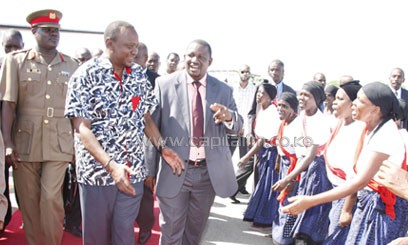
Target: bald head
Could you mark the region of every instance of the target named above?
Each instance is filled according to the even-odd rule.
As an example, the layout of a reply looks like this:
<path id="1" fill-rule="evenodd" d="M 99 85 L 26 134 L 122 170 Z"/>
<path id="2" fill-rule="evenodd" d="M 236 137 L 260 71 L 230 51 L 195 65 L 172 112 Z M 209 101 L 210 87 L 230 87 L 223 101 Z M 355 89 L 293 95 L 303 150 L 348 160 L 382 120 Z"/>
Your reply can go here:
<path id="1" fill-rule="evenodd" d="M 140 42 L 139 43 L 138 50 L 137 54 L 134 59 L 134 62 L 143 67 L 144 68 L 146 67 L 146 63 L 148 59 L 148 49 L 146 45 L 144 43 Z"/>
<path id="2" fill-rule="evenodd" d="M 92 57 L 98 57 L 102 55 L 103 54 L 103 50 L 99 48 L 95 48 L 92 52 L 91 55 L 92 53 Z"/>
<path id="3" fill-rule="evenodd" d="M 75 57 L 81 64 L 87 61 L 92 58 L 92 55 L 90 51 L 89 50 L 89 49 L 82 47 L 84 48 L 81 48 L 77 49 L 76 54 L 75 52 Z"/>
<path id="4" fill-rule="evenodd" d="M 313 77 L 313 80 L 318 82 L 322 84 L 325 88 L 326 84 L 326 78 L 324 74 L 319 72 L 320 73 L 316 73 Z"/>
<path id="5" fill-rule="evenodd" d="M 14 51 L 19 50 L 24 48 L 24 44 L 23 39 L 21 33 L 17 30 L 13 29 L 11 29 L 4 32 L 3 37 L 2 45 L 6 54 Z"/>
<path id="6" fill-rule="evenodd" d="M 249 65 L 243 64 L 242 64 L 239 69 L 240 71 L 245 70 L 250 70 L 250 69 Z"/>
<path id="7" fill-rule="evenodd" d="M 247 83 L 249 80 L 251 74 L 250 69 L 250 67 L 248 65 L 244 64 L 240 66 L 239 70 L 239 74 L 241 82 L 242 83 Z"/>
<path id="8" fill-rule="evenodd" d="M 148 57 L 148 59 L 146 63 L 147 69 L 151 70 L 157 73 L 159 69 L 160 64 L 160 57 L 157 52 L 152 52 Z"/>
<path id="9" fill-rule="evenodd" d="M 339 85 L 341 85 L 345 84 L 354 80 L 354 78 L 350 75 L 344 75 L 340 77 L 339 81 Z"/>

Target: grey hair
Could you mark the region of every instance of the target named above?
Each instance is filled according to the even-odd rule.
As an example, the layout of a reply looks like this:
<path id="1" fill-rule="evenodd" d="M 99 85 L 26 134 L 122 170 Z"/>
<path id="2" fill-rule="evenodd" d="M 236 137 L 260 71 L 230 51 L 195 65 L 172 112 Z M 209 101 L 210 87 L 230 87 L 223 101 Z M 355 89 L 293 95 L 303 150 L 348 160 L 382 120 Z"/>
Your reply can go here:
<path id="1" fill-rule="evenodd" d="M 114 21 L 108 25 L 104 33 L 104 37 L 105 41 L 109 39 L 115 41 L 117 38 L 122 29 L 131 29 L 135 31 L 136 33 L 134 26 L 129 23 L 125 21 Z"/>

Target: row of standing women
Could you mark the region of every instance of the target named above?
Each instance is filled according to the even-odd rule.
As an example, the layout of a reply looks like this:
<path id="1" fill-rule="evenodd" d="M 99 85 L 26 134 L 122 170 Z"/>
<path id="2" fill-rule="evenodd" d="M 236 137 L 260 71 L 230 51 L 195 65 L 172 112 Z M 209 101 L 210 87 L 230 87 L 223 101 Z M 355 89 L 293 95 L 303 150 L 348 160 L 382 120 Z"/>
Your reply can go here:
<path id="1" fill-rule="evenodd" d="M 318 83 L 313 81 L 305 83 L 297 96 L 290 93 L 284 93 L 276 100 L 276 88 L 269 84 L 262 84 L 257 92 L 258 111 L 255 128 L 258 141 L 241 160 L 239 165 L 243 167 L 252 155 L 257 155 L 257 167 L 259 178 L 244 215 L 244 220 L 263 226 L 272 226 L 272 237 L 275 244 L 292 244 L 301 239 L 308 244 L 386 244 L 397 238 L 406 235 L 408 228 L 408 204 L 406 200 L 397 197 L 386 188 L 378 184 L 377 173 L 383 161 L 387 160 L 405 169 L 406 154 L 404 141 L 395 122 L 398 118 L 400 107 L 398 100 L 387 85 L 379 82 L 370 83 L 362 87 L 357 80 L 341 85 L 337 92 L 333 107 L 337 122 L 337 126 L 331 127 L 329 121 L 320 109 L 325 97 L 324 88 Z"/>

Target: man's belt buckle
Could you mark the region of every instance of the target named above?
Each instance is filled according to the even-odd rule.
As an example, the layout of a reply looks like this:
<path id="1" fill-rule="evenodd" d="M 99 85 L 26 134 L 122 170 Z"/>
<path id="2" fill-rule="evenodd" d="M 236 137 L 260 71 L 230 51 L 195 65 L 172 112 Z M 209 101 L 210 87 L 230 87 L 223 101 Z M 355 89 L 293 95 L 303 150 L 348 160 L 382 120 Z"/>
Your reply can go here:
<path id="1" fill-rule="evenodd" d="M 188 161 L 189 165 L 192 165 L 196 167 L 205 166 L 206 164 L 206 160 L 204 159 L 200 159 L 202 160 L 197 160 L 193 161 L 195 160 L 190 160 Z"/>
<path id="2" fill-rule="evenodd" d="M 54 112 L 54 108 L 50 107 L 48 107 L 47 110 L 47 117 L 53 117 Z"/>

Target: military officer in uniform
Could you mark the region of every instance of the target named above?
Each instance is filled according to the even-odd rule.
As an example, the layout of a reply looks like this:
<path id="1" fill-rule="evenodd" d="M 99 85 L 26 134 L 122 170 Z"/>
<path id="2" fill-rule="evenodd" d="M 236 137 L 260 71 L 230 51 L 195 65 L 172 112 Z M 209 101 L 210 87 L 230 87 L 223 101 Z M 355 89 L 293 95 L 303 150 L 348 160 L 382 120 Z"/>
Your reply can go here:
<path id="1" fill-rule="evenodd" d="M 67 165 L 73 160 L 73 141 L 72 126 L 69 119 L 64 118 L 65 97 L 69 78 L 78 67 L 78 63 L 72 58 L 57 51 L 60 35 L 59 22 L 63 14 L 56 10 L 45 9 L 31 13 L 26 19 L 31 26 L 31 31 L 37 44 L 34 48 L 15 52 L 6 56 L 3 65 L 0 83 L 1 98 L 3 102 L 2 115 L 2 130 L 6 151 L 6 161 L 14 167 L 15 188 L 19 194 L 20 207 L 24 222 L 24 231 L 29 244 L 61 244 L 63 232 L 64 209 L 61 190 Z"/>

